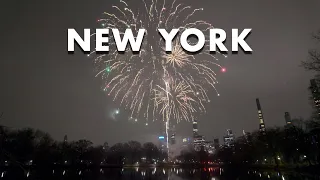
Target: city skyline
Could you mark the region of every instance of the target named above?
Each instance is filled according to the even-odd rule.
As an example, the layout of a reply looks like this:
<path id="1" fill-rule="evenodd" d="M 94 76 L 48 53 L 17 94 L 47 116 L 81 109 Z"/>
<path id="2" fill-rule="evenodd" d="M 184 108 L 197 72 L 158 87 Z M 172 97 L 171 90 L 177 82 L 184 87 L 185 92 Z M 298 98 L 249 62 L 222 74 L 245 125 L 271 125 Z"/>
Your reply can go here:
<path id="1" fill-rule="evenodd" d="M 106 141 L 111 144 L 133 140 L 150 141 L 148 137 L 155 140 L 161 131 L 161 122 L 137 123 L 128 120 L 129 114 L 125 109 L 105 95 L 100 86 L 101 82 L 95 76 L 91 60 L 77 50 L 74 55 L 67 55 L 67 28 L 74 27 L 79 30 L 87 27 L 96 28 L 95 22 L 102 12 L 110 10 L 111 4 L 100 0 L 89 5 L 84 1 L 63 3 L 55 2 L 31 4 L 23 2 L 18 5 L 14 2 L 6 2 L 0 11 L 2 20 L 7 28 L 1 29 L 2 34 L 6 34 L 1 47 L 3 51 L 0 69 L 0 78 L 2 85 L 0 91 L 0 112 L 4 112 L 0 124 L 15 128 L 33 127 L 48 132 L 57 140 L 62 140 L 66 133 L 69 140 L 73 140 L 85 138 L 91 140 L 96 144 L 101 144 Z M 253 28 L 252 33 L 248 38 L 248 43 L 254 50 L 251 55 L 240 52 L 236 55 L 231 55 L 226 59 L 220 60 L 226 69 L 225 73 L 219 75 L 219 83 L 217 87 L 221 95 L 219 98 L 210 93 L 211 102 L 207 107 L 207 113 L 198 118 L 198 125 L 202 135 L 209 138 L 216 137 L 223 138 L 226 129 L 232 129 L 234 134 L 238 136 L 242 134 L 242 130 L 249 131 L 258 130 L 259 122 L 256 108 L 255 99 L 259 98 L 263 107 L 263 115 L 267 127 L 281 126 L 285 124 L 284 113 L 289 111 L 291 118 L 300 117 L 307 118 L 311 116 L 312 108 L 309 99 L 311 95 L 308 89 L 313 74 L 299 67 L 300 63 L 308 57 L 307 50 L 316 46 L 311 37 L 311 33 L 320 29 L 315 23 L 320 15 L 316 7 L 320 6 L 319 2 L 314 0 L 304 3 L 297 1 L 285 1 L 281 2 L 273 1 L 258 3 L 254 1 L 242 2 L 207 2 L 203 0 L 196 3 L 189 1 L 194 6 L 213 7 L 205 9 L 205 19 L 219 28 L 225 29 L 238 28 Z M 182 122 L 176 128 L 176 136 L 192 136 L 192 122 Z M 8 10 L 14 7 L 18 7 L 18 12 Z M 119 113 L 115 117 L 112 112 L 119 109 Z M 23 27 L 12 32 L 12 27 Z M 271 14 L 269 8 L 274 9 Z M 57 15 L 57 10 L 62 13 Z M 228 39 L 226 44 L 230 46 Z M 26 17 L 21 19 L 21 15 Z"/>

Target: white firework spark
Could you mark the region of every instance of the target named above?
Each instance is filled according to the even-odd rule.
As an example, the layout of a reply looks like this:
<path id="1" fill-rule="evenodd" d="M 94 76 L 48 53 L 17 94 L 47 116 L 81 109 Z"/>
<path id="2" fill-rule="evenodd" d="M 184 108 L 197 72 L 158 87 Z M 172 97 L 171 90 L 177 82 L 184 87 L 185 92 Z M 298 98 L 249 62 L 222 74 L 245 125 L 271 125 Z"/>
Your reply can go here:
<path id="1" fill-rule="evenodd" d="M 194 112 L 200 112 L 205 111 L 202 101 L 203 96 L 193 90 L 191 86 L 186 82 L 182 80 L 173 78 L 169 76 L 164 79 L 164 86 L 159 85 L 154 89 L 155 93 L 155 97 L 154 99 L 158 108 L 164 119 L 174 119 L 178 121 L 178 122 L 183 120 L 192 121 L 194 120 Z"/>

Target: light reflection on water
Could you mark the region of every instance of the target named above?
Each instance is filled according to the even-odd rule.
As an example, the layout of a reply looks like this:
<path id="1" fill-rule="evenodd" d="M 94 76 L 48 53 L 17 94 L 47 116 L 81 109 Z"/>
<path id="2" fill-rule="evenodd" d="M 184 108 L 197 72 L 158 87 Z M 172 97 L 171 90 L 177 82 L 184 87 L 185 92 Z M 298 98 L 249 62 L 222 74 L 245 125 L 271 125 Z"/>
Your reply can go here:
<path id="1" fill-rule="evenodd" d="M 38 179 L 55 180 L 92 180 L 113 180 L 117 179 L 126 180 L 138 180 L 142 179 L 167 180 L 234 180 L 260 180 L 264 179 L 277 180 L 320 180 L 319 176 L 315 175 L 309 175 L 292 172 L 259 171 L 255 170 L 237 172 L 236 170 L 217 168 L 190 169 L 174 168 L 111 168 L 91 170 L 87 169 L 37 169 L 39 170 L 33 169 L 26 170 L 18 169 L 12 169 L 5 169 L 7 170 L 0 169 L 0 180 L 13 179 L 25 179 L 34 180 Z"/>

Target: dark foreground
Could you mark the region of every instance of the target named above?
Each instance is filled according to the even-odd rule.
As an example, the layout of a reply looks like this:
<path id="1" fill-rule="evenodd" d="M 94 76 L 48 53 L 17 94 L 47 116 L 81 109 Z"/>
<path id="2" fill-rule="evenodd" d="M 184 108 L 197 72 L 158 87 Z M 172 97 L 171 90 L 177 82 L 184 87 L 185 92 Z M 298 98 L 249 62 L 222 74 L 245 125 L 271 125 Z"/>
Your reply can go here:
<path id="1" fill-rule="evenodd" d="M 233 169 L 225 168 L 214 167 L 210 168 L 200 168 L 196 169 L 186 168 L 110 168 L 86 170 L 75 168 L 67 168 L 69 169 L 59 168 L 54 169 L 38 168 L 28 169 L 18 168 L 0 169 L 0 180 L 17 180 L 22 179 L 36 180 L 40 179 L 51 180 L 91 180 L 114 180 L 118 179 L 125 180 L 155 179 L 176 180 L 221 180 L 246 180 L 250 179 L 255 180 L 265 179 L 278 180 L 320 180 L 320 175 L 304 174 L 293 171 L 284 171 L 280 172 L 271 170 L 239 170 L 239 168 L 231 168 Z"/>

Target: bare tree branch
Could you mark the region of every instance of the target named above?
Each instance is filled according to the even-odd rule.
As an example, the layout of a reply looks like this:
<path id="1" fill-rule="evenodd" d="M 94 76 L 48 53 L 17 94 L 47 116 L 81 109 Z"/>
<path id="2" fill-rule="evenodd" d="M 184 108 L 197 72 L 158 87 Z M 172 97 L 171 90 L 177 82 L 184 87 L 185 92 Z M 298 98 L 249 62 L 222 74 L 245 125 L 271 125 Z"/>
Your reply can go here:
<path id="1" fill-rule="evenodd" d="M 312 36 L 316 41 L 320 42 L 320 29 L 319 31 L 313 34 Z"/>
<path id="2" fill-rule="evenodd" d="M 302 61 L 301 66 L 305 68 L 306 70 L 317 71 L 315 72 L 320 72 L 320 51 L 315 49 L 311 49 L 313 50 L 309 50 L 308 55 L 309 53 L 309 57 L 306 61 Z M 319 31 L 313 34 L 312 36 L 316 41 L 320 43 L 320 29 Z"/>
<path id="3" fill-rule="evenodd" d="M 310 50 L 309 53 L 309 59 L 305 61 L 302 62 L 302 65 L 305 69 L 310 70 L 316 71 L 320 71 L 320 53 L 318 51 L 314 50 Z"/>

